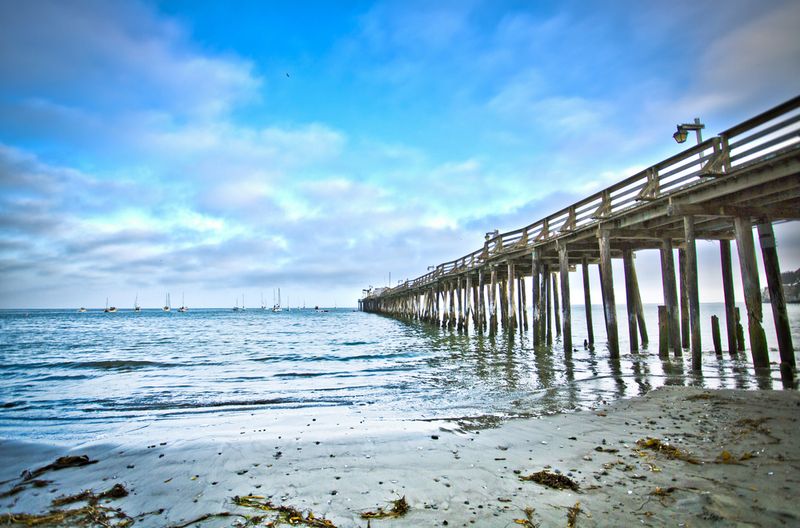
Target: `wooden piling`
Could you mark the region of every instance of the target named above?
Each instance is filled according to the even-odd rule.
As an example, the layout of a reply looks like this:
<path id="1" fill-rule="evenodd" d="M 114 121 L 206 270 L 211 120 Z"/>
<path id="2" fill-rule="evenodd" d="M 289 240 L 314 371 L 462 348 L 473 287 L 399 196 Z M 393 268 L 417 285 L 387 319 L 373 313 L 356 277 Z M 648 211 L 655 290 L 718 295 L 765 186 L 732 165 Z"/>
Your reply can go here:
<path id="1" fill-rule="evenodd" d="M 544 342 L 543 323 L 543 312 L 541 304 L 543 297 L 540 287 L 540 267 L 539 250 L 534 249 L 531 256 L 532 262 L 532 299 L 533 317 L 532 326 L 533 342 L 534 346 Z"/>
<path id="2" fill-rule="evenodd" d="M 756 261 L 752 228 L 749 218 L 735 217 L 734 224 L 743 286 L 748 319 L 748 331 L 750 339 L 750 345 L 754 367 L 759 368 L 765 368 L 770 367 L 765 334 L 762 325 L 762 304 L 760 287 Z"/>
<path id="3" fill-rule="evenodd" d="M 458 331 L 464 331 L 464 323 L 466 319 L 465 314 L 466 307 L 466 303 L 464 301 L 464 293 L 465 291 L 462 278 L 460 275 L 457 280 L 457 327 Z"/>
<path id="4" fill-rule="evenodd" d="M 772 223 L 765 220 L 757 226 L 770 299 L 781 361 L 781 372 L 788 368 L 792 371 L 796 370 L 795 356 L 793 346 L 783 287 L 781 280 L 781 275 Z"/>
<path id="5" fill-rule="evenodd" d="M 447 325 L 448 329 L 453 329 L 455 326 L 455 320 L 456 316 L 455 309 L 455 295 L 456 291 L 454 282 L 450 281 L 448 284 L 448 294 L 449 310 L 448 323 Z"/>
<path id="6" fill-rule="evenodd" d="M 675 273 L 674 260 L 672 248 L 672 242 L 668 237 L 662 240 L 661 252 L 662 284 L 665 305 L 667 309 L 669 324 L 669 332 L 670 346 L 673 350 L 676 357 L 682 355 L 678 309 L 678 299 L 675 278 Z"/>
<path id="7" fill-rule="evenodd" d="M 588 265 L 588 260 L 586 256 L 582 256 L 582 263 L 583 284 L 584 294 L 584 300 L 586 323 L 588 338 L 588 343 L 591 347 L 594 343 L 594 340 L 592 318 L 592 312 Z"/>
<path id="8" fill-rule="evenodd" d="M 463 328 L 465 332 L 468 332 L 469 323 L 473 316 L 474 308 L 472 301 L 474 296 L 473 292 L 474 292 L 472 285 L 472 276 L 468 273 L 465 279 L 465 305 L 464 324 Z"/>
<path id="9" fill-rule="evenodd" d="M 521 309 L 520 310 L 523 324 L 522 325 L 522 330 L 527 331 L 529 330 L 528 316 L 527 301 L 527 295 L 525 285 L 525 281 L 522 275 L 519 279 L 519 296 Z"/>
<path id="10" fill-rule="evenodd" d="M 645 318 L 638 283 L 638 279 L 635 264 L 635 257 L 631 262 L 631 280 L 633 288 L 633 297 L 635 304 L 635 309 L 638 325 L 639 333 L 641 340 L 641 346 L 646 347 L 649 342 Z"/>
<path id="11" fill-rule="evenodd" d="M 553 308 L 556 337 L 559 337 L 561 334 L 561 323 L 560 304 L 559 293 L 558 280 L 555 273 L 551 273 L 552 283 Z"/>
<path id="12" fill-rule="evenodd" d="M 515 264 L 509 260 L 507 264 L 507 272 L 508 276 L 507 279 L 508 301 L 508 328 L 509 332 L 515 331 L 517 327 L 517 322 L 516 289 Z"/>
<path id="13" fill-rule="evenodd" d="M 598 238 L 600 258 L 601 275 L 603 286 L 603 302 L 606 321 L 609 350 L 612 358 L 619 358 L 619 353 L 618 332 L 617 328 L 616 313 L 613 285 L 613 274 L 611 262 L 611 252 L 609 231 L 601 230 Z"/>
<path id="14" fill-rule="evenodd" d="M 731 247 L 730 240 L 720 240 L 721 272 L 722 276 L 724 300 L 725 305 L 726 327 L 728 347 L 728 351 L 731 356 L 735 356 L 737 351 L 737 334 L 735 308 L 735 300 L 731 260 Z"/>
<path id="15" fill-rule="evenodd" d="M 551 344 L 553 340 L 552 323 L 552 282 L 550 278 L 550 272 L 549 265 L 545 263 L 543 267 L 542 279 L 544 286 L 546 305 L 546 343 Z"/>
<path id="16" fill-rule="evenodd" d="M 626 306 L 628 321 L 629 339 L 630 349 L 632 353 L 638 351 L 638 323 L 636 307 L 636 302 L 634 293 L 633 254 L 631 248 L 625 248 L 623 251 L 623 260 L 625 280 L 626 296 Z"/>
<path id="17" fill-rule="evenodd" d="M 702 369 L 702 356 L 700 324 L 699 292 L 698 287 L 697 263 L 694 218 L 691 216 L 684 216 L 685 252 L 685 270 L 687 291 L 689 308 L 691 341 L 692 361 L 692 366 L 693 370 L 698 371 Z"/>
<path id="18" fill-rule="evenodd" d="M 559 264 L 560 269 L 559 271 L 561 286 L 562 298 L 561 307 L 562 305 L 563 337 L 563 346 L 565 353 L 569 356 L 572 350 L 571 321 L 571 309 L 569 283 L 569 267 L 568 254 L 566 246 L 562 244 L 558 244 Z"/>
<path id="19" fill-rule="evenodd" d="M 736 331 L 737 351 L 741 352 L 745 350 L 746 346 L 745 342 L 743 325 L 741 323 L 741 316 L 739 307 L 735 307 L 734 311 L 735 315 L 736 327 Z"/>
<path id="20" fill-rule="evenodd" d="M 483 333 L 486 328 L 487 318 L 486 313 L 487 311 L 485 295 L 485 289 L 483 268 L 478 270 L 478 332 Z"/>
<path id="21" fill-rule="evenodd" d="M 687 283 L 687 260 L 686 249 L 678 248 L 679 266 L 679 304 L 680 320 L 681 342 L 681 347 L 688 349 L 690 346 L 690 330 L 689 289 Z"/>
<path id="22" fill-rule="evenodd" d="M 659 345 L 659 356 L 665 359 L 669 357 L 669 323 L 668 310 L 665 305 L 659 305 L 658 310 Z"/>
<path id="23" fill-rule="evenodd" d="M 501 319 L 500 317 L 501 327 L 504 330 L 508 330 L 509 315 L 508 312 L 508 295 L 507 284 L 508 282 L 506 278 L 503 278 L 499 283 L 500 309 Z"/>
<path id="24" fill-rule="evenodd" d="M 720 331 L 719 321 L 719 317 L 715 315 L 711 315 L 711 320 L 712 338 L 716 355 L 720 357 L 722 356 L 722 349 Z"/>
<path id="25" fill-rule="evenodd" d="M 495 267 L 491 265 L 490 274 L 489 309 L 490 310 L 489 325 L 489 331 L 490 335 L 494 335 L 497 330 L 497 290 L 497 275 Z"/>

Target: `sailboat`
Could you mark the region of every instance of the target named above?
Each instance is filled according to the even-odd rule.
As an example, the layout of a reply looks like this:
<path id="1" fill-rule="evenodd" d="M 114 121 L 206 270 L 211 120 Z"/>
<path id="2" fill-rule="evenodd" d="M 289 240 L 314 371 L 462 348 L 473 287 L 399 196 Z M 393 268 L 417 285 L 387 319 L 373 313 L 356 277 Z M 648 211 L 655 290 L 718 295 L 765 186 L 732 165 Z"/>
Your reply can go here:
<path id="1" fill-rule="evenodd" d="M 178 312 L 184 313 L 188 311 L 188 307 L 185 304 L 185 295 L 182 291 L 182 302 L 181 306 L 178 310 Z"/>
<path id="2" fill-rule="evenodd" d="M 242 311 L 246 311 L 244 298 L 244 294 L 242 294 L 242 305 L 241 309 Z"/>
<path id="3" fill-rule="evenodd" d="M 235 305 L 232 310 L 235 312 L 241 311 L 238 305 L 238 296 L 235 300 Z"/>
<path id="4" fill-rule="evenodd" d="M 165 312 L 170 312 L 171 308 L 170 298 L 170 294 L 168 293 L 166 294 L 165 305 L 162 309 Z"/>
<path id="5" fill-rule="evenodd" d="M 106 313 L 113 313 L 117 312 L 117 308 L 113 306 L 109 307 L 108 302 L 108 298 L 106 298 L 106 305 L 104 311 Z"/>
<path id="6" fill-rule="evenodd" d="M 134 312 L 139 313 L 141 312 L 141 308 L 138 304 L 138 292 L 136 295 L 134 306 Z"/>
<path id="7" fill-rule="evenodd" d="M 280 297 L 280 288 L 278 288 L 277 291 L 277 301 L 274 305 L 272 309 L 273 312 L 280 312 L 282 311 Z"/>
<path id="8" fill-rule="evenodd" d="M 261 310 L 266 310 L 266 305 L 264 304 L 263 291 L 261 293 L 261 307 L 260 305 Z"/>

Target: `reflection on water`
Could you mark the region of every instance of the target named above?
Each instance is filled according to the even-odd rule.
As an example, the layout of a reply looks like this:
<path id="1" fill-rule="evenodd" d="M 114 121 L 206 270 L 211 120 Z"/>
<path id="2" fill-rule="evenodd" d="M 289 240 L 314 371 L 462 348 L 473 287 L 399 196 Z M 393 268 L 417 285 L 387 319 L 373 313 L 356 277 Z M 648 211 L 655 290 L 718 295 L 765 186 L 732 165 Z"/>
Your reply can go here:
<path id="1" fill-rule="evenodd" d="M 77 314 L 71 311 L 0 311 L 0 436 L 50 439 L 87 438 L 124 432 L 148 423 L 181 420 L 188 416 L 223 417 L 229 421 L 279 410 L 351 407 L 388 419 L 471 418 L 482 424 L 512 416 L 528 416 L 589 407 L 621 398 L 638 396 L 660 386 L 673 385 L 747 389 L 782 387 L 777 366 L 757 376 L 746 353 L 713 355 L 709 328 L 704 328 L 703 372 L 693 373 L 688 352 L 681 357 L 659 358 L 656 345 L 629 353 L 624 319 L 619 329 L 621 357 L 613 361 L 606 350 L 599 325 L 595 328 L 597 348 L 580 346 L 566 355 L 558 338 L 552 345 L 532 347 L 530 333 L 487 335 L 464 334 L 391 318 L 339 309 L 329 312 L 300 311 L 276 313 L 259 311 L 197 310 L 184 314 L 157 311 Z M 800 305 L 789 305 L 794 343 L 800 342 Z M 580 317 L 573 319 L 573 343 L 583 343 L 586 332 Z M 779 360 L 770 319 L 765 320 L 771 360 Z M 645 309 L 650 335 L 657 334 L 655 305 Z M 702 305 L 703 320 L 722 312 L 722 305 Z M 602 321 L 601 307 L 595 307 L 595 321 Z"/>

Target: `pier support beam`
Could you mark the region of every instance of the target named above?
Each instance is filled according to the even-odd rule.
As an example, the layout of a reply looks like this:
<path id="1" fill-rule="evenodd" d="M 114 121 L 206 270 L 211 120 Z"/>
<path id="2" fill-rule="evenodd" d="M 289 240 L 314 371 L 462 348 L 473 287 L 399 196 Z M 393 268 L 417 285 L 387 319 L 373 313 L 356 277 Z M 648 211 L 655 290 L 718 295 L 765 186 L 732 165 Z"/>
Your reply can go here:
<path id="1" fill-rule="evenodd" d="M 687 258 L 686 249 L 682 248 L 678 249 L 679 265 L 679 301 L 680 317 L 681 339 L 681 347 L 687 349 L 690 347 L 690 320 L 689 297 L 689 288 L 687 284 Z"/>
<path id="2" fill-rule="evenodd" d="M 613 284 L 613 274 L 611 262 L 611 256 L 610 237 L 608 231 L 601 230 L 598 238 L 600 258 L 601 280 L 603 285 L 602 290 L 604 310 L 605 315 L 609 348 L 611 357 L 618 358 L 619 354 L 618 331 L 617 326 Z"/>
<path id="3" fill-rule="evenodd" d="M 464 294 L 464 332 L 466 332 L 469 327 L 469 321 L 472 317 L 473 308 L 472 305 L 472 276 L 468 273 L 465 279 Z"/>
<path id="4" fill-rule="evenodd" d="M 561 316 L 560 312 L 559 291 L 558 280 L 555 273 L 551 273 L 552 282 L 553 306 L 553 310 L 555 322 L 556 337 L 561 336 Z"/>
<path id="5" fill-rule="evenodd" d="M 489 319 L 489 331 L 490 335 L 494 335 L 497 330 L 497 277 L 496 269 L 493 265 L 490 270 L 490 280 L 489 303 L 490 316 Z"/>
<path id="6" fill-rule="evenodd" d="M 548 264 L 544 263 L 543 265 L 542 276 L 543 289 L 546 302 L 546 340 L 547 344 L 551 344 L 553 340 L 552 323 L 552 282 L 550 278 L 550 270 Z"/>
<path id="7" fill-rule="evenodd" d="M 685 241 L 686 245 L 685 252 L 686 258 L 685 268 L 686 284 L 688 297 L 691 341 L 692 361 L 692 369 L 696 371 L 701 370 L 702 362 L 701 334 L 700 329 L 700 315 L 696 249 L 694 220 L 693 216 L 684 216 L 684 223 Z"/>
<path id="8" fill-rule="evenodd" d="M 583 278 L 584 300 L 586 323 L 588 338 L 588 345 L 593 346 L 594 342 L 591 299 L 588 265 L 588 260 L 585 255 L 582 259 L 582 272 Z"/>
<path id="9" fill-rule="evenodd" d="M 526 293 L 524 276 L 520 276 L 518 280 L 519 284 L 519 292 L 520 312 L 522 321 L 521 328 L 522 330 L 527 331 L 529 330 L 528 316 L 527 303 L 527 293 Z"/>
<path id="10" fill-rule="evenodd" d="M 464 291 L 462 278 L 460 275 L 457 280 L 456 292 L 457 296 L 457 309 L 456 324 L 458 331 L 463 331 L 464 328 L 465 314 Z"/>
<path id="11" fill-rule="evenodd" d="M 509 315 L 508 304 L 508 298 L 507 279 L 503 278 L 499 283 L 500 311 L 500 318 L 501 328 L 504 330 L 508 330 Z"/>
<path id="12" fill-rule="evenodd" d="M 544 298 L 540 284 L 541 269 L 540 250 L 534 249 L 532 252 L 532 294 L 533 316 L 532 327 L 533 325 L 533 340 L 534 346 L 538 345 L 544 342 L 544 315 L 542 307 Z"/>
<path id="13" fill-rule="evenodd" d="M 662 240 L 661 253 L 662 283 L 664 299 L 664 303 L 667 309 L 667 314 L 669 326 L 669 345 L 674 351 L 675 356 L 682 356 L 678 310 L 678 299 L 675 278 L 675 270 L 671 239 L 666 238 Z"/>
<path id="14" fill-rule="evenodd" d="M 483 268 L 478 270 L 478 321 L 477 325 L 479 333 L 483 333 L 486 328 L 487 317 L 486 316 L 486 310 L 485 289 Z"/>
<path id="15" fill-rule="evenodd" d="M 628 321 L 629 337 L 630 351 L 634 352 L 638 351 L 639 346 L 638 337 L 638 325 L 636 305 L 634 290 L 635 278 L 633 270 L 634 265 L 633 260 L 633 251 L 626 247 L 623 251 L 623 258 L 626 293 L 626 305 Z"/>
<path id="16" fill-rule="evenodd" d="M 780 270 L 773 228 L 771 222 L 766 221 L 758 224 L 758 232 L 769 292 L 781 360 L 781 373 L 784 378 L 788 377 L 792 380 L 796 367 L 795 358 L 783 287 L 781 281 Z"/>
<path id="17" fill-rule="evenodd" d="M 725 309 L 727 338 L 729 355 L 734 356 L 737 354 L 737 337 L 734 288 L 732 271 L 731 244 L 729 240 L 720 240 L 721 271 L 722 277 Z"/>
<path id="18" fill-rule="evenodd" d="M 565 245 L 559 243 L 558 248 L 560 270 L 559 271 L 561 285 L 562 299 L 563 343 L 565 353 L 568 358 L 572 351 L 571 328 L 571 309 L 569 283 L 569 265 L 567 249 Z"/>
<path id="19" fill-rule="evenodd" d="M 508 301 L 508 328 L 509 332 L 515 331 L 517 327 L 517 311 L 515 291 L 517 287 L 515 273 L 515 265 L 512 261 L 508 261 L 507 266 L 507 272 L 508 276 L 507 279 Z"/>
<path id="20" fill-rule="evenodd" d="M 765 335 L 762 325 L 762 303 L 759 280 L 757 269 L 752 230 L 749 218 L 735 217 L 734 222 L 736 239 L 748 318 L 748 327 L 753 363 L 755 368 L 769 368 L 769 360 Z"/>

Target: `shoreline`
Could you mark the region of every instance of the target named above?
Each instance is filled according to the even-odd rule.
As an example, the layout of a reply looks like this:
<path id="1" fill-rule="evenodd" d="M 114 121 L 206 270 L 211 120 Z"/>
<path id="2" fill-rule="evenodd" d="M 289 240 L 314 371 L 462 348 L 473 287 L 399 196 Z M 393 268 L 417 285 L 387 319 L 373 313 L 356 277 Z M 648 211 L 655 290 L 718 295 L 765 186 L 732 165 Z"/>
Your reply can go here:
<path id="1" fill-rule="evenodd" d="M 529 520 L 531 526 L 566 526 L 569 510 L 579 503 L 575 526 L 637 525 L 650 526 L 789 526 L 800 521 L 800 505 L 794 500 L 800 488 L 800 444 L 795 437 L 800 416 L 800 395 L 795 391 L 752 391 L 665 387 L 636 398 L 614 402 L 601 409 L 506 421 L 493 428 L 466 429 L 453 422 L 384 422 L 370 418 L 339 421 L 335 414 L 297 414 L 294 419 L 305 424 L 305 430 L 286 438 L 278 423 L 268 426 L 253 419 L 254 428 L 185 439 L 179 431 L 165 442 L 109 442 L 86 444 L 71 450 L 52 445 L 0 440 L 0 494 L 20 483 L 19 473 L 46 465 L 63 455 L 86 455 L 98 463 L 47 472 L 38 477 L 52 482 L 40 488 L 28 485 L 14 495 L 0 498 L 0 513 L 42 514 L 52 509 L 51 500 L 90 489 L 98 494 L 120 483 L 130 492 L 126 497 L 101 500 L 102 505 L 123 510 L 139 526 L 179 526 L 203 515 L 223 512 L 265 516 L 263 525 L 277 514 L 234 504 L 235 496 L 257 495 L 275 506 L 289 506 L 339 527 L 366 527 L 360 513 L 390 508 L 393 501 L 405 496 L 410 510 L 399 518 L 370 520 L 371 526 L 515 526 Z M 557 490 L 519 478 L 544 470 L 570 477 L 579 490 Z M 652 437 L 678 448 L 685 458 L 671 459 L 667 451 L 655 451 L 636 442 Z M 233 526 L 238 517 L 212 517 L 189 526 Z"/>

